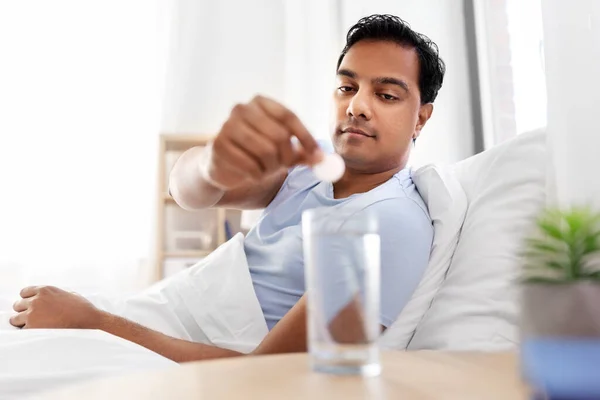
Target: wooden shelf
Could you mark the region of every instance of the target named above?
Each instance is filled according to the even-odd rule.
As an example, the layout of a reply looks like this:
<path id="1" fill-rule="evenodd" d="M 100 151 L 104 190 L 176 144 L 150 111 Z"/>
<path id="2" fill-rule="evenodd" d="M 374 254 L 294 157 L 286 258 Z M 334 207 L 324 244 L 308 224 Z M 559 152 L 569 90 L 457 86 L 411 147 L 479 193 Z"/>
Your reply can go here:
<path id="1" fill-rule="evenodd" d="M 167 214 L 172 215 L 172 208 L 177 206 L 176 202 L 168 193 L 168 183 L 170 170 L 180 155 L 185 151 L 196 146 L 204 146 L 214 139 L 214 135 L 175 133 L 165 132 L 160 135 L 158 173 L 158 188 L 156 192 L 157 210 L 157 225 L 155 253 L 155 280 L 157 281 L 164 278 L 164 265 L 168 258 L 174 263 L 181 261 L 186 263 L 185 258 L 198 259 L 208 256 L 212 251 L 189 250 L 177 251 L 168 251 L 167 248 L 178 248 L 171 246 L 167 247 L 166 243 L 170 242 L 178 228 L 171 226 L 167 227 Z M 234 234 L 240 229 L 238 227 L 241 215 L 239 210 L 229 210 L 228 216 L 225 209 L 208 210 L 210 217 L 205 213 L 182 213 L 184 218 L 208 218 L 216 221 L 216 227 L 211 227 L 210 233 L 213 237 L 212 246 L 217 247 L 225 242 L 227 237 L 225 226 L 226 218 Z M 188 239 L 193 240 L 202 238 L 193 238 L 193 232 Z M 169 216 L 169 225 L 174 221 Z"/>
<path id="2" fill-rule="evenodd" d="M 198 250 L 184 250 L 180 251 L 168 251 L 164 253 L 164 258 L 202 258 L 207 256 L 213 251 L 211 250 L 204 251 Z"/>

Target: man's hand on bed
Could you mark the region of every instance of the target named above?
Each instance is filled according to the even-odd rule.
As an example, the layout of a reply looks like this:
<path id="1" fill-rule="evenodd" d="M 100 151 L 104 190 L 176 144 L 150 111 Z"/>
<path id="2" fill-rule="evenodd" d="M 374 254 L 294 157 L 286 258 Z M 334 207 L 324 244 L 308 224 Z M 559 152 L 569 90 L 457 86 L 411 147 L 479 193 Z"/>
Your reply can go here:
<path id="1" fill-rule="evenodd" d="M 12 325 L 24 328 L 55 328 L 98 329 L 138 344 L 177 362 L 181 362 L 237 356 L 242 356 L 238 352 L 201 343 L 196 343 L 171 337 L 97 308 L 82 296 L 49 286 L 24 288 L 21 292 L 22 299 L 13 304 L 18 314 L 9 319 Z M 256 355 L 306 351 L 306 303 L 304 295 L 298 302 L 270 332 L 251 354 Z"/>
<path id="2" fill-rule="evenodd" d="M 82 296 L 50 286 L 31 286 L 23 289 L 20 294 L 22 298 L 13 304 L 13 309 L 18 313 L 10 318 L 10 323 L 16 327 L 29 328 L 51 328 L 94 329 L 98 327 L 104 313 Z"/>
<path id="3" fill-rule="evenodd" d="M 21 292 L 22 299 L 16 302 L 13 307 L 17 314 L 10 318 L 10 323 L 16 327 L 27 328 L 49 328 L 98 329 L 138 344 L 177 362 L 239 356 L 243 354 L 237 352 L 200 343 L 196 343 L 171 337 L 115 315 L 100 310 L 83 297 L 51 286 L 26 287 Z M 304 295 L 298 302 L 268 334 L 265 338 L 251 354 L 256 355 L 306 351 L 306 303 Z"/>

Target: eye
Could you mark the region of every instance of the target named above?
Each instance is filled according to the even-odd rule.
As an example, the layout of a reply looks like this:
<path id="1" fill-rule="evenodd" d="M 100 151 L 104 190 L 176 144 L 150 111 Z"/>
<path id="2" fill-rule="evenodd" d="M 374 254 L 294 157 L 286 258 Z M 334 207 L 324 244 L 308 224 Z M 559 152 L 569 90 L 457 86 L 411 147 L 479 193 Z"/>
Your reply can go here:
<path id="1" fill-rule="evenodd" d="M 341 92 L 344 93 L 350 92 L 354 90 L 355 89 L 349 86 L 342 86 L 337 89 Z"/>
<path id="2" fill-rule="evenodd" d="M 398 100 L 398 98 L 394 96 L 388 94 L 382 93 L 378 95 L 385 100 L 390 101 Z"/>

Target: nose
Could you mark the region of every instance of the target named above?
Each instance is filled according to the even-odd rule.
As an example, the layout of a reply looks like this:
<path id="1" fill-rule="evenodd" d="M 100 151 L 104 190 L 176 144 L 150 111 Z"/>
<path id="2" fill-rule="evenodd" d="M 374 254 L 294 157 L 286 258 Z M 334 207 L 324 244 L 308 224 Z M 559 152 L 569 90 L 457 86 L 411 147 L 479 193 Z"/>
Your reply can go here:
<path id="1" fill-rule="evenodd" d="M 370 120 L 372 116 L 371 106 L 370 101 L 368 94 L 363 91 L 359 90 L 352 98 L 348 105 L 347 112 L 347 116 L 352 117 L 359 119 Z"/>

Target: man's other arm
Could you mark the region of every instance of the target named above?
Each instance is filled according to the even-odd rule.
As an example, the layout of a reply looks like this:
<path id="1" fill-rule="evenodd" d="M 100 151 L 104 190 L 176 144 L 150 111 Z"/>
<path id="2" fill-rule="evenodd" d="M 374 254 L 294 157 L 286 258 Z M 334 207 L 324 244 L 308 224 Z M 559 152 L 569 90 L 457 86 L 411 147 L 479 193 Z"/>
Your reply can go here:
<path id="1" fill-rule="evenodd" d="M 240 356 L 244 354 L 234 351 L 204 344 L 173 338 L 117 316 L 106 313 L 96 328 L 136 343 L 176 362 L 183 362 Z M 306 351 L 306 306 L 304 296 L 299 301 L 267 335 L 254 351 L 248 355 L 257 355 L 300 352 Z"/>
<path id="2" fill-rule="evenodd" d="M 97 308 L 82 296 L 51 286 L 25 287 L 21 292 L 21 299 L 12 306 L 17 313 L 10 318 L 10 323 L 14 326 L 26 329 L 99 329 L 138 344 L 177 362 L 229 357 L 242 355 L 241 353 L 204 344 L 173 338 L 118 316 L 106 312 Z M 267 335 L 251 354 L 265 354 L 299 352 L 306 351 L 306 306 L 304 296 L 297 303 Z"/>

